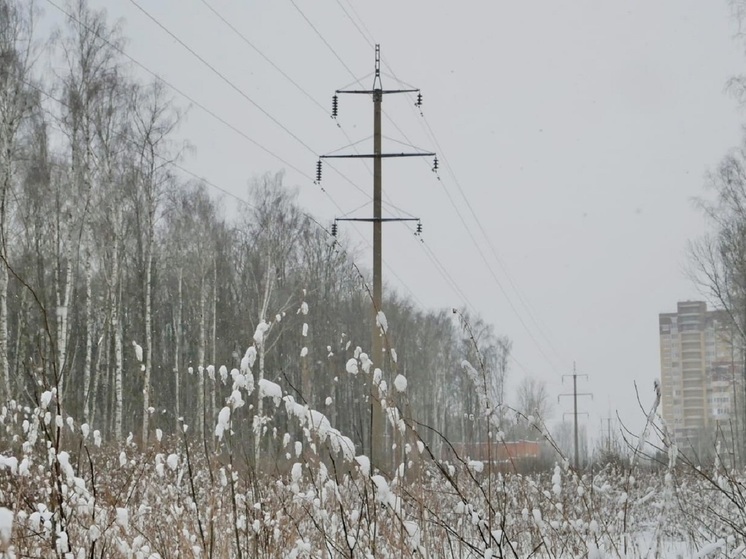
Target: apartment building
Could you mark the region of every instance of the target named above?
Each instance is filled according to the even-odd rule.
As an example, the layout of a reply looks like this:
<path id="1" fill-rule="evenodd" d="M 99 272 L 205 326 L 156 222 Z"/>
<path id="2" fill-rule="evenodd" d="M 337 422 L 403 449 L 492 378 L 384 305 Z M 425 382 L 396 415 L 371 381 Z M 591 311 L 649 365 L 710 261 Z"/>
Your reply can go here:
<path id="1" fill-rule="evenodd" d="M 708 310 L 705 301 L 678 302 L 676 313 L 663 313 L 659 315 L 662 406 L 662 415 L 669 429 L 673 432 L 680 449 L 692 448 L 702 455 L 711 454 L 717 441 L 726 444 L 729 453 L 734 449 L 733 441 L 740 441 L 739 428 L 742 411 L 743 362 L 738 342 L 727 313 L 721 310 Z"/>

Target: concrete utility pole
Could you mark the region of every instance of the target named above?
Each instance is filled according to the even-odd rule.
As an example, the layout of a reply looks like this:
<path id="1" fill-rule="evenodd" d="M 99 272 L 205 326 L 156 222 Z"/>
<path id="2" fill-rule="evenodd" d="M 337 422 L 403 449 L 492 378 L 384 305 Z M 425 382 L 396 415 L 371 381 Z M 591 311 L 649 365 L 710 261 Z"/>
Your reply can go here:
<path id="1" fill-rule="evenodd" d="M 589 396 L 593 398 L 592 393 L 577 393 L 577 376 L 588 378 L 588 375 L 577 375 L 575 363 L 573 363 L 573 375 L 563 375 L 563 382 L 566 377 L 573 377 L 573 394 L 560 394 L 558 397 L 558 404 L 562 396 L 573 396 L 574 409 L 572 413 L 574 417 L 574 467 L 578 470 L 580 465 L 579 458 L 578 424 L 578 415 L 583 414 L 588 415 L 587 412 L 578 412 L 577 401 L 578 396 Z M 563 417 L 569 414 L 565 413 Z"/>
<path id="2" fill-rule="evenodd" d="M 371 95 L 373 100 L 373 154 L 337 154 L 323 155 L 319 159 L 344 158 L 373 158 L 373 218 L 336 218 L 331 232 L 336 235 L 338 221 L 360 221 L 373 223 L 373 256 L 372 355 L 373 367 L 383 369 L 383 333 L 378 324 L 379 313 L 382 309 L 382 223 L 393 221 L 418 221 L 417 234 L 421 233 L 421 225 L 418 218 L 384 218 L 382 214 L 382 158 L 403 157 L 436 156 L 431 152 L 383 153 L 382 148 L 382 138 L 381 121 L 383 96 L 387 94 L 410 93 L 417 93 L 417 106 L 421 106 L 422 96 L 419 89 L 383 89 L 380 70 L 380 45 L 375 44 L 375 71 L 372 89 L 336 90 L 333 100 L 332 117 L 336 118 L 338 109 L 338 94 L 358 94 Z M 378 385 L 370 378 L 370 406 L 371 426 L 369 456 L 371 464 L 380 468 L 384 466 L 386 453 L 384 416 L 377 391 Z M 317 168 L 317 182 L 321 177 L 321 160 Z M 437 170 L 437 157 L 433 168 Z"/>

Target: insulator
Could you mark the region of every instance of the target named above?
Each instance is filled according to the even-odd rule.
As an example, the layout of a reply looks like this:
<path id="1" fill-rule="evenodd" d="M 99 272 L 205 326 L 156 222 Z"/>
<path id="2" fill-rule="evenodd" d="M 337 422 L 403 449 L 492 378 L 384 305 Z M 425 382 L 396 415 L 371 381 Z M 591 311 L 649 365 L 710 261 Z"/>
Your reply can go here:
<path id="1" fill-rule="evenodd" d="M 422 95 L 423 94 L 419 93 L 417 95 L 417 100 L 415 104 L 417 107 L 421 107 L 422 105 Z"/>
<path id="2" fill-rule="evenodd" d="M 319 183 L 321 182 L 322 168 L 322 163 L 320 159 L 317 163 L 316 174 L 316 182 Z"/>
<path id="3" fill-rule="evenodd" d="M 335 94 L 333 97 L 332 110 L 332 118 L 336 118 L 338 114 L 338 95 Z"/>
<path id="4" fill-rule="evenodd" d="M 438 170 L 438 166 L 439 164 L 437 156 L 434 159 L 432 171 L 437 172 Z"/>
<path id="5" fill-rule="evenodd" d="M 419 221 L 418 221 L 416 229 L 416 234 L 419 235 L 422 233 L 422 223 Z"/>
<path id="6" fill-rule="evenodd" d="M 332 236 L 337 237 L 338 225 L 336 221 L 332 224 L 331 231 Z"/>

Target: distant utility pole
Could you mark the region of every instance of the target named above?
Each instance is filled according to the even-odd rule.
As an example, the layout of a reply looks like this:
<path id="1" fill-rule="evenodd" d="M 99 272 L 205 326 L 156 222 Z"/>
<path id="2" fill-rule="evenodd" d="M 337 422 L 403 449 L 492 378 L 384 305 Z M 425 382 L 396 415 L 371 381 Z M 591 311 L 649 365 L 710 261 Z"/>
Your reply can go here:
<path id="1" fill-rule="evenodd" d="M 558 395 L 558 404 L 562 396 L 573 396 L 574 408 L 572 414 L 574 417 L 574 467 L 578 470 L 580 465 L 579 458 L 578 426 L 578 413 L 577 400 L 578 396 L 589 396 L 593 398 L 592 393 L 577 393 L 577 376 L 588 378 L 588 375 L 577 375 L 575 363 L 573 363 L 573 371 L 572 375 L 563 375 L 563 382 L 566 377 L 573 377 L 573 390 L 572 394 L 567 393 Z M 581 412 L 586 415 L 587 415 L 587 412 Z M 565 413 L 563 417 L 569 414 Z"/>
<path id="2" fill-rule="evenodd" d="M 375 71 L 372 89 L 354 89 L 336 90 L 332 106 L 332 118 L 338 117 L 338 94 L 356 94 L 371 95 L 373 102 L 373 154 L 331 154 L 321 156 L 317 166 L 317 182 L 321 180 L 321 159 L 344 158 L 373 158 L 373 217 L 361 218 L 336 218 L 332 228 L 332 234 L 337 235 L 337 221 L 373 222 L 373 309 L 372 356 L 373 366 L 383 369 L 383 340 L 377 321 L 379 313 L 382 309 L 382 223 L 394 221 L 417 221 L 417 234 L 421 233 L 422 228 L 419 218 L 395 218 L 382 216 L 382 158 L 430 156 L 435 157 L 435 153 L 421 151 L 402 153 L 382 153 L 381 117 L 383 96 L 388 94 L 409 93 L 417 93 L 416 107 L 422 105 L 422 96 L 419 89 L 383 89 L 380 70 L 380 45 L 375 44 Z M 377 392 L 377 384 L 370 378 L 370 391 L 371 438 L 370 442 L 369 455 L 372 464 L 382 467 L 386 456 L 385 439 L 384 433 L 385 425 L 383 413 Z M 433 170 L 437 170 L 437 157 L 435 159 Z"/>

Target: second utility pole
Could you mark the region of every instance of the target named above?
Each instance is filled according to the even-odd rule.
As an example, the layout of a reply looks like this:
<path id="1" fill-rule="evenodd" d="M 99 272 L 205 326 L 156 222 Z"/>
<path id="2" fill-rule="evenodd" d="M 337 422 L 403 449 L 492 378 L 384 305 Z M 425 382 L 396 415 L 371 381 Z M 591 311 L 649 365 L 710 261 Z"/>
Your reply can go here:
<path id="1" fill-rule="evenodd" d="M 573 363 L 573 375 L 563 375 L 563 379 L 568 376 L 572 376 L 573 380 L 573 394 L 560 394 L 558 397 L 558 402 L 562 396 L 573 396 L 574 410 L 573 408 L 574 424 L 574 467 L 578 470 L 580 465 L 579 456 L 578 418 L 579 412 L 578 413 L 577 400 L 578 396 L 589 396 L 592 398 L 592 393 L 577 393 L 577 376 L 584 376 L 587 380 L 587 375 L 578 375 L 576 371 L 575 363 Z"/>
<path id="2" fill-rule="evenodd" d="M 379 314 L 382 308 L 382 222 L 399 221 L 420 221 L 416 218 L 383 218 L 382 213 L 382 158 L 398 157 L 435 156 L 434 152 L 382 153 L 382 136 L 381 123 L 383 94 L 418 93 L 417 106 L 421 105 L 421 95 L 419 89 L 397 89 L 383 90 L 380 69 L 380 45 L 375 44 L 375 75 L 372 90 L 337 90 L 334 97 L 332 117 L 337 117 L 337 94 L 359 94 L 372 95 L 374 109 L 373 154 L 335 154 L 323 155 L 320 159 L 339 158 L 373 158 L 373 218 L 336 218 L 332 231 L 336 234 L 336 221 L 361 221 L 373 223 L 373 289 L 372 358 L 374 369 L 379 368 L 384 371 L 382 327 L 378 324 Z M 384 467 L 386 453 L 385 438 L 385 422 L 378 391 L 378 384 L 371 378 L 370 406 L 371 424 L 369 457 L 372 464 L 380 468 Z M 317 180 L 320 180 L 321 161 L 317 170 Z M 421 232 L 421 227 L 418 223 L 417 232 Z"/>

